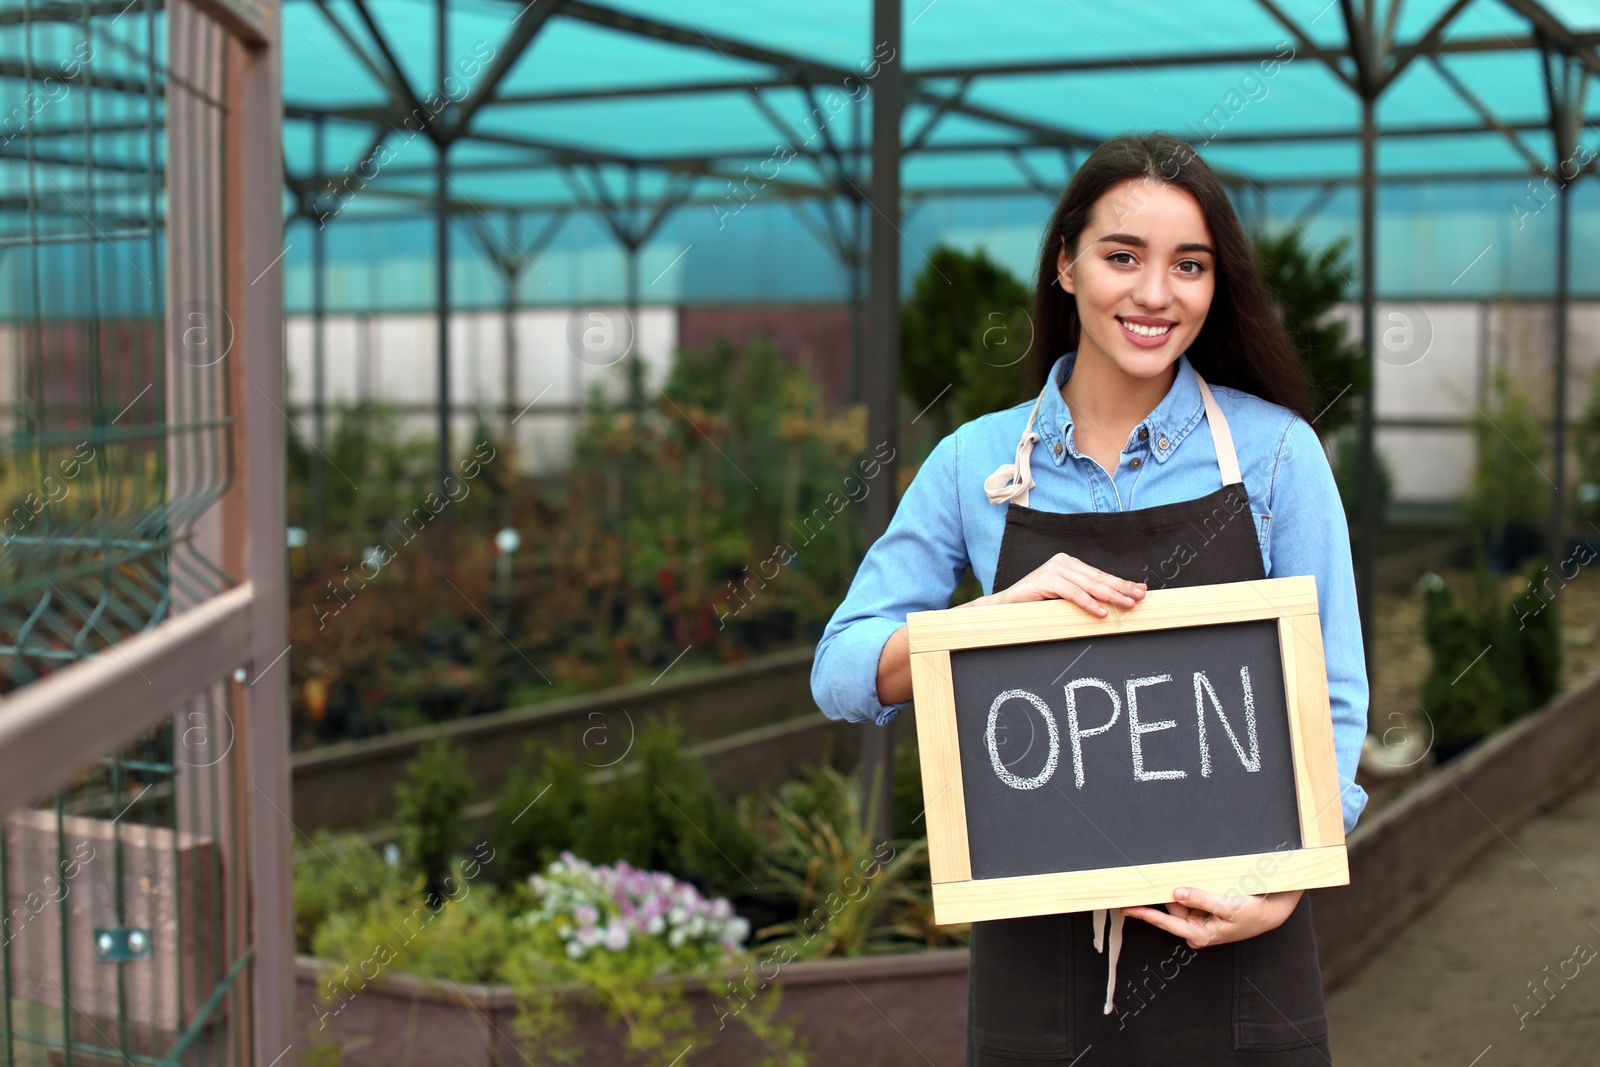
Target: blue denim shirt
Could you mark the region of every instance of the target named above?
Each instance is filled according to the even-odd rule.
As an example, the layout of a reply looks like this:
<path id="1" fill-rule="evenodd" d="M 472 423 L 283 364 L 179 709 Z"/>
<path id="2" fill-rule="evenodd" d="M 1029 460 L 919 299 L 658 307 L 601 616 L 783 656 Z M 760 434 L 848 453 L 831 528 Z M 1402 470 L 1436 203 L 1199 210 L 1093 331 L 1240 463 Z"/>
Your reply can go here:
<path id="1" fill-rule="evenodd" d="M 969 563 L 986 594 L 992 593 L 1007 505 L 989 502 L 983 482 L 1000 464 L 1012 462 L 1034 401 L 972 419 L 940 440 L 912 479 L 885 533 L 870 547 L 817 646 L 810 679 L 814 700 L 830 719 L 889 723 L 904 705 L 881 705 L 875 683 L 882 648 L 911 612 L 946 608 Z M 1368 687 L 1347 524 L 1328 459 L 1312 426 L 1289 410 L 1233 388 L 1211 386 L 1230 428 L 1268 577 L 1308 575 L 1316 579 L 1345 830 L 1352 830 L 1368 796 L 1353 780 L 1367 729 Z M 1219 489 L 1222 478 L 1195 373 L 1186 356 L 1180 356 L 1174 382 L 1161 403 L 1131 432 L 1116 470 L 1108 473 L 1074 446 L 1073 422 L 1058 387 L 1071 374 L 1075 350 L 1057 359 L 1037 414 L 1029 508 L 1062 513 L 1124 511 L 1189 500 Z M 1118 575 L 1139 582 L 1145 575 Z"/>

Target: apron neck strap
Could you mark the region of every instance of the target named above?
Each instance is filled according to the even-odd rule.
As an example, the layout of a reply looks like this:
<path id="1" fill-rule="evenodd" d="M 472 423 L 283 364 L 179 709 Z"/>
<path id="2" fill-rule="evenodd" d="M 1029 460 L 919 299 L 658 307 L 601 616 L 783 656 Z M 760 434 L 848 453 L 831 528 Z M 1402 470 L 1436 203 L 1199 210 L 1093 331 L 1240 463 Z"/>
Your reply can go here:
<path id="1" fill-rule="evenodd" d="M 992 503 L 1014 502 L 1027 507 L 1029 492 L 1035 483 L 1031 476 L 1030 459 L 1033 446 L 1041 438 L 1034 428 L 1037 413 L 1046 390 L 1056 386 L 1052 378 L 1044 387 L 1032 408 L 1023 434 L 1017 446 L 1014 462 L 1000 465 L 984 482 L 986 493 Z M 1195 378 L 1201 394 L 1207 420 L 1210 424 L 1223 486 L 1243 482 L 1229 427 L 1207 383 L 1196 371 Z"/>
<path id="2" fill-rule="evenodd" d="M 1229 427 L 1208 385 L 1197 371 L 1195 377 L 1201 393 L 1207 419 L 1210 424 L 1223 484 L 1230 485 L 1242 482 L 1242 477 Z"/>

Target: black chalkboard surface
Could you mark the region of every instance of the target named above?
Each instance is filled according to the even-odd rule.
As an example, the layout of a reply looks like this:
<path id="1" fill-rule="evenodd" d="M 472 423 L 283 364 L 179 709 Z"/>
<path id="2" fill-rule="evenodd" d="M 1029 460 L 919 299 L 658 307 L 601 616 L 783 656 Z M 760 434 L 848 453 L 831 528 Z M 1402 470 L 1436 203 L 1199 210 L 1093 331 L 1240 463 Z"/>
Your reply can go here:
<path id="1" fill-rule="evenodd" d="M 951 655 L 972 877 L 983 878 L 1097 869 L 1301 847 L 1278 628 L 1270 620 L 1213 626 L 962 650 Z"/>
<path id="2" fill-rule="evenodd" d="M 1152 591 L 1136 606 L 1101 618 L 1059 599 L 1013 604 L 986 604 L 908 614 L 909 645 L 935 919 L 943 924 L 1170 901 L 1176 886 L 1189 885 L 1226 895 L 1348 884 L 1349 877 L 1315 579 L 1299 576 Z"/>

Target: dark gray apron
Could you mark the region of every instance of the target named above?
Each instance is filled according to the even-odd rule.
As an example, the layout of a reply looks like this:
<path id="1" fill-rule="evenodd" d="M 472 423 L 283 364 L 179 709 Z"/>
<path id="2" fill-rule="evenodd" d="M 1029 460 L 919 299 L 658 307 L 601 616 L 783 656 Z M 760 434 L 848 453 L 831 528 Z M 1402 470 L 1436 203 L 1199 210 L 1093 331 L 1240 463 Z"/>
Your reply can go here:
<path id="1" fill-rule="evenodd" d="M 1243 941 L 1191 949 L 1184 940 L 1132 917 L 1124 924 L 1112 1014 L 1104 1014 L 1109 958 L 1095 949 L 1093 912 L 1082 912 L 973 923 L 966 1060 L 968 1067 L 1171 1065 L 1269 1064 L 1273 1067 L 1326 1067 L 1332 1062 L 1309 897 L 1303 896 L 1291 916 L 1276 929 Z M 1061 514 L 1026 507 L 1032 415 L 1013 468 L 995 472 L 1013 478 L 993 590 L 1007 589 L 1061 551 L 1119 577 L 1170 588 L 1266 578 L 1255 528 L 1228 430 L 1206 384 L 1200 382 L 1225 484 L 1213 493 L 1188 501 L 1122 512 Z M 1217 516 L 1250 517 L 1250 521 L 1217 521 Z M 991 478 L 991 500 L 1000 480 Z"/>

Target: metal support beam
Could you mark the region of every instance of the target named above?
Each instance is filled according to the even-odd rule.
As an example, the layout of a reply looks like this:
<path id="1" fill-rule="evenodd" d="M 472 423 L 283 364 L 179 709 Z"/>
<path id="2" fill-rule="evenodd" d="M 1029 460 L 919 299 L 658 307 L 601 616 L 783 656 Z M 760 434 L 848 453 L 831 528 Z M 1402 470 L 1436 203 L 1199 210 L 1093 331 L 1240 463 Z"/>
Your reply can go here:
<path id="1" fill-rule="evenodd" d="M 313 369 L 313 438 L 318 455 L 326 457 L 326 372 L 325 368 L 326 302 L 326 227 L 319 221 L 312 229 L 312 277 L 311 281 Z M 312 556 L 319 567 L 326 563 L 326 462 L 316 461 L 311 464 L 312 478 L 312 499 L 311 534 Z M 318 121 L 314 124 L 313 147 L 313 165 L 318 176 L 325 172 L 326 123 Z M 321 207 L 325 197 L 325 186 L 319 182 L 310 188 L 307 205 L 314 211 Z"/>
<path id="2" fill-rule="evenodd" d="M 1589 77 L 1580 60 L 1546 44 L 1541 48 L 1552 139 L 1556 156 L 1554 175 L 1557 186 L 1556 290 L 1554 296 L 1554 342 L 1552 386 L 1552 485 L 1547 536 L 1547 549 L 1551 566 L 1560 565 L 1566 558 L 1566 515 L 1567 383 L 1569 360 L 1569 337 L 1568 330 L 1570 287 L 1571 191 L 1579 173 L 1576 163 Z M 1548 41 L 1542 30 L 1535 29 L 1542 42 Z"/>
<path id="3" fill-rule="evenodd" d="M 445 493 L 451 467 L 450 371 L 451 367 L 450 336 L 451 292 L 450 280 L 449 197 L 449 141 L 441 137 L 435 139 L 436 162 L 435 191 L 437 371 L 437 391 L 438 397 L 436 478 L 440 493 Z M 436 61 L 441 90 L 447 69 L 448 27 L 448 0 L 436 0 Z"/>
<path id="4" fill-rule="evenodd" d="M 458 105 L 451 105 L 440 117 L 445 123 L 444 136 L 453 142 L 464 133 L 480 110 L 493 100 L 502 82 L 531 46 L 537 36 L 564 4 L 566 0 L 544 0 L 526 5 L 513 20 L 512 29 L 472 94 Z M 445 75 L 441 72 L 441 91 Z"/>
<path id="5" fill-rule="evenodd" d="M 900 189 L 903 53 L 901 0 L 873 0 L 873 50 L 888 45 L 893 58 L 883 64 L 872 87 L 872 162 L 869 201 L 872 210 L 868 283 L 867 340 L 863 391 L 868 407 L 868 449 L 876 442 L 887 442 L 898 452 L 900 273 Z M 893 824 L 893 781 L 894 751 L 892 725 L 884 727 L 868 725 L 863 744 L 864 789 L 876 786 L 876 801 L 862 807 L 876 812 L 875 834 L 884 840 L 891 836 Z M 882 465 L 880 491 L 869 495 L 866 502 L 866 537 L 869 547 L 886 531 L 895 505 L 898 462 L 893 458 Z"/>

